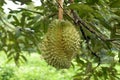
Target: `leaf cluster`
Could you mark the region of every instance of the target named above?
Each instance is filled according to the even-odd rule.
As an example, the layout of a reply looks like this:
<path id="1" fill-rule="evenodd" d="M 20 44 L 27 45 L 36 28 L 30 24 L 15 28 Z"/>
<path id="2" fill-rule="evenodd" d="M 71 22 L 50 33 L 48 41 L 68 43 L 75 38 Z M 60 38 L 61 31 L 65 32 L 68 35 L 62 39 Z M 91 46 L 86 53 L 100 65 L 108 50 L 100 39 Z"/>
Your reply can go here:
<path id="1" fill-rule="evenodd" d="M 120 2 L 119 0 L 74 0 L 74 3 L 71 3 L 67 0 L 65 0 L 64 7 L 64 19 L 71 21 L 71 23 L 75 23 L 76 26 L 80 28 L 82 40 L 81 46 L 81 50 L 80 54 L 78 54 L 76 59 L 77 65 L 75 65 L 79 67 L 78 72 L 73 79 L 78 80 L 82 79 L 84 80 L 88 80 L 92 79 L 97 80 L 101 79 L 105 80 L 107 79 L 116 80 L 120 78 L 119 75 L 120 72 L 116 66 L 119 66 L 120 58 L 120 4 L 119 6 Z M 30 9 L 26 7 L 27 8 L 21 8 L 18 10 L 10 10 L 10 13 L 7 15 L 5 15 L 2 8 L 0 10 L 0 49 L 5 51 L 8 58 L 9 60 L 14 59 L 17 65 L 18 64 L 27 60 L 23 54 L 23 52 L 29 52 L 35 51 L 40 53 L 40 49 L 39 45 L 41 41 L 43 36 L 46 32 L 48 27 L 48 24 L 53 20 L 57 18 L 59 4 L 57 4 L 56 0 L 41 0 L 41 5 L 39 6 L 31 6 L 34 8 Z M 29 2 L 32 3 L 31 0 L 20 0 L 18 1 L 22 3 L 20 4 L 25 4 L 28 6 L 30 5 Z M 76 11 L 78 17 L 74 16 L 75 15 L 71 16 L 72 13 L 69 11 L 73 10 Z M 5 4 L 5 1 L 3 0 L 0 4 L 1 7 Z M 98 62 L 100 63 L 100 67 L 95 67 Z M 14 3 L 17 0 L 13 0 Z M 78 21 L 80 22 L 76 22 L 76 20 Z M 80 19 L 77 18 L 79 17 Z M 103 66 L 106 65 L 108 66 Z"/>

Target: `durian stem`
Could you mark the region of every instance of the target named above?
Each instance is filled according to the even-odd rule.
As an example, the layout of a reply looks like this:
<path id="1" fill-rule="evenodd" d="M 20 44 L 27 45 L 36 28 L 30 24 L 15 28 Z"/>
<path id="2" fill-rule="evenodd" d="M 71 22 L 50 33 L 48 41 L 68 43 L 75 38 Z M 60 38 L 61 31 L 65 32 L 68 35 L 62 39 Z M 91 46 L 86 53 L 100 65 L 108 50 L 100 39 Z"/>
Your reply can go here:
<path id="1" fill-rule="evenodd" d="M 62 10 L 63 6 L 63 1 L 65 0 L 58 0 L 59 4 L 59 10 L 58 15 L 58 19 L 61 20 L 63 19 L 63 8 Z"/>
<path id="2" fill-rule="evenodd" d="M 71 3 L 75 2 L 73 1 L 75 0 L 70 0 Z"/>

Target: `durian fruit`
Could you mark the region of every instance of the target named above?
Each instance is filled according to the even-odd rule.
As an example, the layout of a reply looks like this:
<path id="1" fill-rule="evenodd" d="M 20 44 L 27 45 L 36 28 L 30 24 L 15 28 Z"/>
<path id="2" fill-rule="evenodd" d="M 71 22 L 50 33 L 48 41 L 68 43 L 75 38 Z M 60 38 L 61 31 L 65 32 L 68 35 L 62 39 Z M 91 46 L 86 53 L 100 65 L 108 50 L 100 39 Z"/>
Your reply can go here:
<path id="1" fill-rule="evenodd" d="M 50 65 L 51 65 L 56 68 L 59 69 L 69 68 L 71 64 L 71 61 L 75 55 L 79 52 L 80 48 L 80 37 L 79 32 L 76 28 L 76 27 L 72 25 L 69 21 L 59 20 L 55 20 L 53 21 L 52 21 L 48 28 L 48 30 L 43 39 L 42 44 L 41 42 L 41 47 L 42 55 L 46 62 Z"/>

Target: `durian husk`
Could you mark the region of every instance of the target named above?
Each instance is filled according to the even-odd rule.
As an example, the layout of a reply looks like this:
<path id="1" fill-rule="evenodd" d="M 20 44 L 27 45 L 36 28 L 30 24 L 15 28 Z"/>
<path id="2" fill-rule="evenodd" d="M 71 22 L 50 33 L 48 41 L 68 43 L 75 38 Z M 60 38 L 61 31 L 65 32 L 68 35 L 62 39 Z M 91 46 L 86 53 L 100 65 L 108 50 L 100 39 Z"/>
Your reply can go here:
<path id="1" fill-rule="evenodd" d="M 42 55 L 46 62 L 50 65 L 51 65 L 56 68 L 59 69 L 69 68 L 71 64 L 71 61 L 78 52 L 79 52 L 80 48 L 80 37 L 79 32 L 76 28 L 76 27 L 72 25 L 69 21 L 59 20 L 56 20 L 52 21 L 48 28 L 48 30 L 44 37 L 42 41 L 41 46 Z"/>

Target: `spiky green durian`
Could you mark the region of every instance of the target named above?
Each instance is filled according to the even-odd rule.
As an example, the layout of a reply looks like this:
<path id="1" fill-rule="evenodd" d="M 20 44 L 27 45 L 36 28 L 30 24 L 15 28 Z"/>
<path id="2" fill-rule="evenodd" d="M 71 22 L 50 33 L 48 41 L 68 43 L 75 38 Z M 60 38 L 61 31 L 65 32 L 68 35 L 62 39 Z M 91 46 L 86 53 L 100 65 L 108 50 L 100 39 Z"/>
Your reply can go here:
<path id="1" fill-rule="evenodd" d="M 80 37 L 79 32 L 69 21 L 59 20 L 55 20 L 50 23 L 52 24 L 50 24 L 47 32 L 43 39 L 42 44 L 41 42 L 41 47 L 42 55 L 47 63 L 50 65 L 51 65 L 58 69 L 69 68 L 71 64 L 71 61 L 75 55 L 75 54 L 79 52 L 80 46 Z"/>

